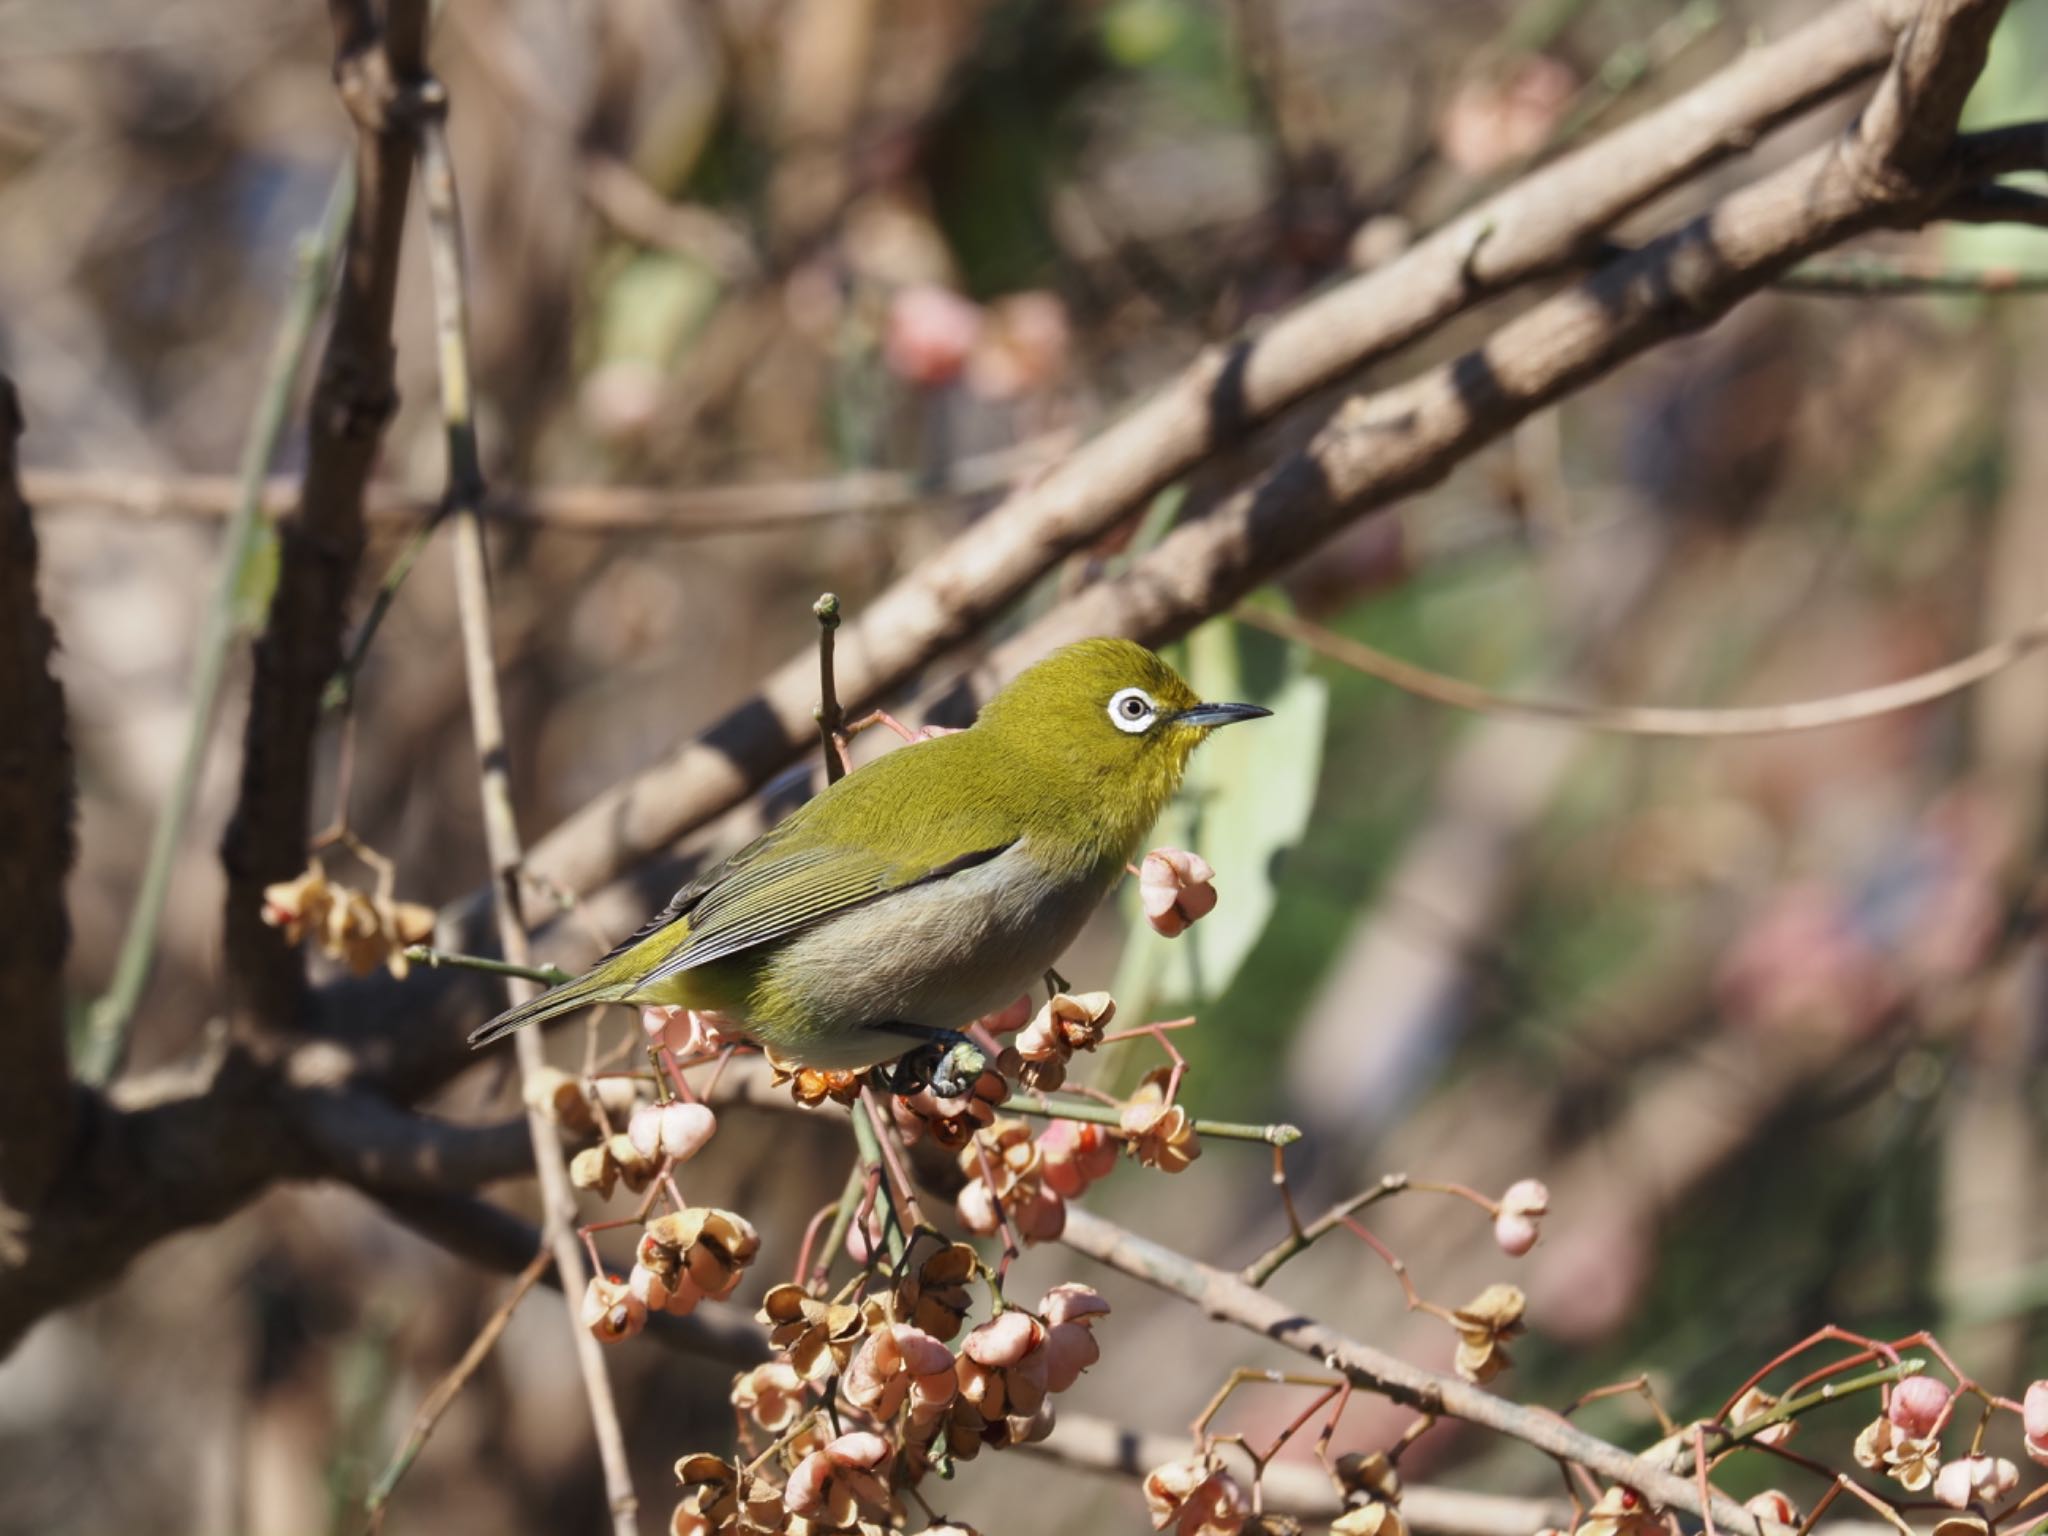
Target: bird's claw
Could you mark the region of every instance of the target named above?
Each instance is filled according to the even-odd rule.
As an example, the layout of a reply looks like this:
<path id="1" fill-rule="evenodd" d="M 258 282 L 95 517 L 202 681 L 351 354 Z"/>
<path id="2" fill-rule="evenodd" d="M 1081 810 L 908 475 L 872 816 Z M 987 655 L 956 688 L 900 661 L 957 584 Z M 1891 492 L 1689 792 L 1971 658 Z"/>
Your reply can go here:
<path id="1" fill-rule="evenodd" d="M 879 1070 L 886 1090 L 903 1097 L 929 1089 L 939 1098 L 956 1098 L 968 1094 L 989 1064 L 987 1054 L 967 1036 L 949 1032 L 914 1049 Z"/>

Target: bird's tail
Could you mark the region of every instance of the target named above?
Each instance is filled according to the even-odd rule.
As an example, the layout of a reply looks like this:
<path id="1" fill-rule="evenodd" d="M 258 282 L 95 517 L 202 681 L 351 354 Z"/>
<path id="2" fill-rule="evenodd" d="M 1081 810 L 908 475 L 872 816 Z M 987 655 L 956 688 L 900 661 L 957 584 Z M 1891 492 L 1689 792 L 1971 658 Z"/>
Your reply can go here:
<path id="1" fill-rule="evenodd" d="M 604 976 L 601 968 L 541 994 L 500 1014 L 471 1033 L 467 1040 L 473 1049 L 482 1048 L 528 1025 L 540 1022 L 590 1004 L 617 1000 L 624 989 L 613 979 Z"/>

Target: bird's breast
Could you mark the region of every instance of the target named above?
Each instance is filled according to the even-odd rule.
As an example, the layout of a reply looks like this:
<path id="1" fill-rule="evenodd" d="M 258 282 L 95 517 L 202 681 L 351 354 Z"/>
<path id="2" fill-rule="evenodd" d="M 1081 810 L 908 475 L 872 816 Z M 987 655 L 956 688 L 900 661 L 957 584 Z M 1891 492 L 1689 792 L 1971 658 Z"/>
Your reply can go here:
<path id="1" fill-rule="evenodd" d="M 1092 870 L 1078 874 L 1047 868 L 1022 841 L 984 864 L 879 898 L 823 922 L 779 947 L 765 980 L 813 1028 L 835 1034 L 850 1027 L 899 1022 L 954 1029 L 1005 1005 L 1034 985 L 1077 935 L 1113 883 Z"/>

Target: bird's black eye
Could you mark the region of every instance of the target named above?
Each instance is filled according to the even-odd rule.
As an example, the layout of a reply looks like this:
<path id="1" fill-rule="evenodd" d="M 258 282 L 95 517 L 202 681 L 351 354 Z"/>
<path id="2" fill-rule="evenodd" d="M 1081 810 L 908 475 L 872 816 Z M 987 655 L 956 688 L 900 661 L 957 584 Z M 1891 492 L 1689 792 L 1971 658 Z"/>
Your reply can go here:
<path id="1" fill-rule="evenodd" d="M 1143 689 L 1127 688 L 1117 692 L 1109 702 L 1108 714 L 1113 724 L 1126 733 L 1137 734 L 1146 731 L 1157 717 L 1157 705 Z"/>

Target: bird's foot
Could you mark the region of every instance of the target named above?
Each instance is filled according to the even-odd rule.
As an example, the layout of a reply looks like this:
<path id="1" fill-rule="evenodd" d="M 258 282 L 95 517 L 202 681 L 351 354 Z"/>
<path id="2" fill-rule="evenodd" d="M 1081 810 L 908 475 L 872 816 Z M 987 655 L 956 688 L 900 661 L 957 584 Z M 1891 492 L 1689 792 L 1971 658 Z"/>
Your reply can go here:
<path id="1" fill-rule="evenodd" d="M 990 1064 L 986 1053 L 969 1037 L 956 1031 L 897 1024 L 888 1026 L 892 1032 L 914 1036 L 925 1041 L 895 1061 L 875 1069 L 887 1091 L 901 1095 L 914 1094 L 928 1088 L 939 1098 L 954 1098 L 966 1095 Z"/>

